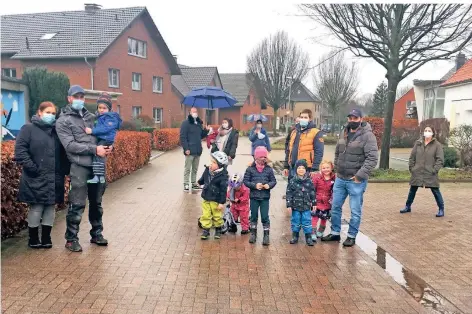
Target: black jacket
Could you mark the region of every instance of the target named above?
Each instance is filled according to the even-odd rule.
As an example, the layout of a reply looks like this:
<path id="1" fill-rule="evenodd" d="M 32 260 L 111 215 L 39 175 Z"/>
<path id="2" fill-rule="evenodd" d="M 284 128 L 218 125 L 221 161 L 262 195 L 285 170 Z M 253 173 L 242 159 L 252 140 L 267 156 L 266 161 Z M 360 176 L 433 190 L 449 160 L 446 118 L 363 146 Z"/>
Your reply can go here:
<path id="1" fill-rule="evenodd" d="M 306 176 L 303 178 L 299 178 L 297 174 L 295 177 L 291 179 L 287 187 L 286 196 L 286 207 L 298 211 L 304 211 L 311 210 L 316 203 L 315 198 L 315 189 L 312 181 L 310 176 Z"/>
<path id="2" fill-rule="evenodd" d="M 226 200 L 227 190 L 229 177 L 226 168 L 224 168 L 219 172 L 216 173 L 212 176 L 210 173 L 209 169 L 206 165 L 202 177 L 198 181 L 198 185 L 204 185 L 201 196 L 205 201 L 213 201 L 219 204 L 225 204 Z"/>
<path id="3" fill-rule="evenodd" d="M 36 116 L 32 116 L 32 124 L 27 124 L 22 127 L 17 137 L 15 147 L 15 161 L 22 166 L 22 175 L 20 181 L 18 200 L 25 203 L 50 205 L 64 203 L 64 177 L 68 172 L 69 165 L 65 151 L 60 142 L 56 133 L 54 125 L 49 125 L 45 123 Z"/>
<path id="4" fill-rule="evenodd" d="M 234 160 L 236 156 L 236 152 L 238 145 L 239 135 L 239 131 L 234 129 L 228 134 L 228 137 L 227 142 L 224 149 L 224 153 L 229 157 L 233 158 Z M 211 153 L 218 151 L 218 148 L 216 144 L 212 145 Z"/>
<path id="5" fill-rule="evenodd" d="M 255 162 L 250 167 L 248 167 L 245 173 L 244 178 L 244 183 L 250 190 L 250 198 L 252 199 L 261 200 L 266 199 L 270 199 L 270 190 L 276 186 L 276 180 L 273 169 L 267 164 L 261 173 L 256 169 Z M 256 189 L 256 183 L 268 184 L 270 188 L 268 190 L 264 189 L 260 190 Z"/>
<path id="6" fill-rule="evenodd" d="M 182 124 L 180 130 L 180 142 L 183 149 L 184 155 L 186 150 L 190 150 L 190 156 L 200 156 L 202 153 L 202 139 L 208 135 L 208 130 L 203 128 L 203 123 L 201 119 L 197 117 L 196 121 L 190 114 L 187 119 Z"/>

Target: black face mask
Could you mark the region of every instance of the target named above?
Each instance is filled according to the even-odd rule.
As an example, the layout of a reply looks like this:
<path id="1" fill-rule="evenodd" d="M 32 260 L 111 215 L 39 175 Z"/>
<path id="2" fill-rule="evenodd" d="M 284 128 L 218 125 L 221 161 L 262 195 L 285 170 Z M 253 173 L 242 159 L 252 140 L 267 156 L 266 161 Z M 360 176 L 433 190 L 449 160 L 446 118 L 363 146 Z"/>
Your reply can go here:
<path id="1" fill-rule="evenodd" d="M 351 122 L 353 121 L 349 122 L 348 123 L 347 127 L 352 130 L 354 130 L 358 129 L 361 123 L 360 121 L 358 122 Z"/>

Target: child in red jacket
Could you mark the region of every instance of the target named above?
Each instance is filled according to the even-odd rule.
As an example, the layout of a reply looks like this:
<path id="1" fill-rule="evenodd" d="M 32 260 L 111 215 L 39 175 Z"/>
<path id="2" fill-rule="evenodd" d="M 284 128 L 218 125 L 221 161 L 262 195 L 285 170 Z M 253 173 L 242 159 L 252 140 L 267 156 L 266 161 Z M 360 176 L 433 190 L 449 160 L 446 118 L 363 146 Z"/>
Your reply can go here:
<path id="1" fill-rule="evenodd" d="M 333 196 L 333 188 L 335 180 L 334 165 L 331 161 L 323 160 L 320 165 L 320 172 L 313 175 L 312 179 L 315 189 L 315 210 L 312 211 L 312 222 L 313 232 L 312 237 L 315 242 L 318 236 L 318 238 L 322 237 L 326 227 L 326 223 L 330 216 L 330 213 Z M 318 222 L 320 222 L 320 225 L 318 229 Z"/>
<path id="2" fill-rule="evenodd" d="M 241 227 L 241 234 L 245 234 L 249 233 L 249 197 L 250 191 L 243 183 L 244 177 L 240 174 L 236 173 L 230 177 L 228 187 L 227 197 L 230 201 L 231 205 L 231 211 L 235 220 L 237 221 L 239 216 Z"/>
<path id="3" fill-rule="evenodd" d="M 216 139 L 218 132 L 216 132 L 212 129 L 214 128 L 210 128 L 209 133 L 206 139 L 207 147 L 209 150 L 216 141 Z"/>

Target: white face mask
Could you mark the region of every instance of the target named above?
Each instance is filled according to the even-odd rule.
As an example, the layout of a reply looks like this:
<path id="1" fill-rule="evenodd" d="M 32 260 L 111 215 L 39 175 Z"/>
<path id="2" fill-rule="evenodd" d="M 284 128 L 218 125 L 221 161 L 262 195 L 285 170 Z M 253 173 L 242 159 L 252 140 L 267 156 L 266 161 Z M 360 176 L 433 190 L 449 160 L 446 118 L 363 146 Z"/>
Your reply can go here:
<path id="1" fill-rule="evenodd" d="M 224 129 L 228 129 L 228 123 L 223 123 L 222 126 Z"/>
<path id="2" fill-rule="evenodd" d="M 259 139 L 261 140 L 265 138 L 265 135 L 262 133 L 258 133 L 258 139 Z"/>
<path id="3" fill-rule="evenodd" d="M 424 132 L 424 137 L 427 138 L 432 138 L 433 134 L 433 132 L 427 131 Z"/>
<path id="4" fill-rule="evenodd" d="M 191 112 L 191 116 L 195 119 L 198 117 L 198 113 L 197 112 L 193 112 L 192 114 Z"/>

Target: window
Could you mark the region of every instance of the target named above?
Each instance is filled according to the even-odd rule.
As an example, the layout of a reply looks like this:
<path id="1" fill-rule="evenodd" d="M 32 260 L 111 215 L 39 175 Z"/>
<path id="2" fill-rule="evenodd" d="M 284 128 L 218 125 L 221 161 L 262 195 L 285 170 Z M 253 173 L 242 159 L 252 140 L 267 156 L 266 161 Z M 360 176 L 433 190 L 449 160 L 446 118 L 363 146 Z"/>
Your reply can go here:
<path id="1" fill-rule="evenodd" d="M 442 88 L 433 88 L 425 89 L 424 94 L 424 110 L 423 117 L 424 119 L 437 118 L 444 118 L 444 104 L 445 90 Z"/>
<path id="2" fill-rule="evenodd" d="M 158 93 L 162 93 L 163 91 L 163 77 L 153 76 L 153 92 Z"/>
<path id="3" fill-rule="evenodd" d="M 108 79 L 109 87 L 118 88 L 119 88 L 119 77 L 120 71 L 116 69 L 109 69 L 108 74 Z"/>
<path id="4" fill-rule="evenodd" d="M 132 89 L 135 90 L 140 91 L 141 89 L 141 74 L 139 73 L 132 73 Z"/>
<path id="5" fill-rule="evenodd" d="M 243 124 L 246 124 L 247 123 L 248 115 L 244 114 L 246 115 L 243 115 Z"/>
<path id="6" fill-rule="evenodd" d="M 137 40 L 132 38 L 128 38 L 128 54 L 131 55 L 146 58 L 147 56 L 147 43 L 143 41 Z"/>
<path id="7" fill-rule="evenodd" d="M 132 109 L 132 114 L 133 118 L 136 118 L 141 115 L 142 111 L 142 107 L 140 106 L 133 106 Z"/>
<path id="8" fill-rule="evenodd" d="M 248 95 L 246 101 L 247 104 L 250 104 L 251 97 L 249 96 L 251 95 Z"/>
<path id="9" fill-rule="evenodd" d="M 153 116 L 155 123 L 162 123 L 162 118 L 163 112 L 162 108 L 153 108 Z"/>
<path id="10" fill-rule="evenodd" d="M 16 78 L 16 69 L 14 68 L 2 68 L 2 75 L 8 77 Z"/>
<path id="11" fill-rule="evenodd" d="M 41 40 L 48 40 L 53 38 L 57 33 L 47 33 L 41 37 Z"/>
<path id="12" fill-rule="evenodd" d="M 117 111 L 116 111 L 120 116 L 121 110 L 121 106 L 119 105 L 117 105 Z"/>

